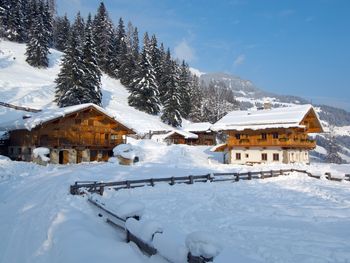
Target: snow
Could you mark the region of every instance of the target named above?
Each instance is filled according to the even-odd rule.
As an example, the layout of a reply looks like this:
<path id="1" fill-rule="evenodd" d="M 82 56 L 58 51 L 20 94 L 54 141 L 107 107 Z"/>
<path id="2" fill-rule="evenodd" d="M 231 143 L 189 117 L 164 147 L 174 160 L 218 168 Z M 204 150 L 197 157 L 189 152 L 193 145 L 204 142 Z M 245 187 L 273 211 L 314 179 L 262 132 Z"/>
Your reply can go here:
<path id="1" fill-rule="evenodd" d="M 189 234 L 186 238 L 186 246 L 189 250 L 193 256 L 202 256 L 209 259 L 210 258 L 214 258 L 220 253 L 222 249 L 222 245 L 218 243 L 216 239 L 213 236 L 213 234 L 202 231 L 197 231 Z"/>
<path id="2" fill-rule="evenodd" d="M 207 74 L 205 73 L 200 71 L 200 70 L 190 67 L 189 70 L 190 68 L 190 72 L 198 77 L 200 77 L 202 75 Z"/>
<path id="3" fill-rule="evenodd" d="M 228 129 L 233 130 L 256 129 L 273 128 L 279 128 L 302 127 L 300 123 L 308 112 L 313 109 L 312 105 L 302 105 L 279 108 L 275 108 L 266 110 L 260 110 L 252 111 L 254 110 L 242 111 L 234 111 L 230 112 L 216 123 L 212 125 L 211 129 L 215 131 L 226 130 Z"/>
<path id="4" fill-rule="evenodd" d="M 113 149 L 114 156 L 120 156 L 126 159 L 130 159 L 133 160 L 137 155 L 133 148 L 131 144 L 127 143 L 129 144 L 121 144 L 117 146 Z"/>
<path id="5" fill-rule="evenodd" d="M 50 160 L 50 158 L 46 156 L 50 154 L 50 149 L 49 149 L 45 147 L 38 147 L 33 150 L 33 154 L 35 158 L 41 157 L 40 158 L 41 160 L 45 162 L 51 161 Z"/>
<path id="6" fill-rule="evenodd" d="M 158 184 L 154 187 L 145 187 L 118 191 L 106 189 L 102 200 L 108 208 L 116 209 L 125 202 L 132 201 L 142 202 L 145 206 L 142 218 L 142 222 L 148 222 L 140 233 L 148 240 L 156 225 L 163 230 L 162 234 L 156 233 L 151 243 L 168 258 L 176 262 L 185 262 L 187 254 L 186 237 L 196 231 L 212 233 L 213 239 L 222 245 L 223 251 L 216 257 L 224 262 L 267 262 L 271 263 L 284 262 L 345 262 L 350 256 L 348 246 L 350 239 L 350 223 L 349 182 L 337 182 L 310 178 L 304 175 L 295 173 L 289 176 L 261 180 L 243 181 L 236 183 L 225 182 L 219 183 L 196 183 L 192 185 L 178 185 Z M 132 147 L 138 149 L 145 157 L 134 166 L 117 166 L 112 163 L 85 163 L 73 165 L 56 165 L 40 166 L 33 163 L 11 161 L 7 159 L 0 160 L 0 191 L 1 195 L 0 210 L 0 262 L 81 262 L 157 262 L 162 263 L 166 261 L 160 257 L 146 257 L 132 244 L 125 243 L 125 235 L 112 228 L 97 216 L 98 212 L 87 202 L 86 197 L 69 195 L 68 190 L 70 185 L 77 181 L 111 181 L 204 174 L 216 172 L 235 172 L 251 170 L 293 168 L 344 174 L 349 172 L 350 165 L 313 164 L 309 166 L 303 165 L 274 165 L 268 166 L 258 165 L 251 167 L 220 164 L 216 162 L 209 163 L 207 158 L 212 156 L 208 146 L 167 145 L 149 140 L 131 140 Z M 125 207 L 129 209 L 135 206 L 126 203 Z"/>
<path id="7" fill-rule="evenodd" d="M 152 245 L 152 241 L 156 233 L 162 233 L 163 229 L 159 223 L 160 222 L 145 220 L 141 220 L 139 221 L 133 218 L 129 218 L 126 222 L 126 228 L 129 232 L 133 234 L 142 240 L 146 243 Z"/>
<path id="8" fill-rule="evenodd" d="M 183 130 L 190 132 L 203 132 L 210 131 L 210 126 L 211 128 L 212 124 L 208 122 L 201 122 L 199 123 L 193 123 L 187 124 L 187 125 L 183 127 Z"/>
<path id="9" fill-rule="evenodd" d="M 114 204 L 114 206 L 109 203 L 107 203 L 107 207 L 112 209 L 118 216 L 124 219 L 128 219 L 126 218 L 137 216 L 135 217 L 140 217 L 142 216 L 144 212 L 145 206 L 142 202 L 133 200 L 127 200 L 116 206 Z"/>
<path id="10" fill-rule="evenodd" d="M 168 133 L 164 136 L 164 140 L 165 139 L 175 134 L 178 134 L 182 136 L 186 139 L 197 139 L 198 137 L 199 136 L 193 133 L 182 130 L 175 130 L 173 131 L 172 131 Z"/>

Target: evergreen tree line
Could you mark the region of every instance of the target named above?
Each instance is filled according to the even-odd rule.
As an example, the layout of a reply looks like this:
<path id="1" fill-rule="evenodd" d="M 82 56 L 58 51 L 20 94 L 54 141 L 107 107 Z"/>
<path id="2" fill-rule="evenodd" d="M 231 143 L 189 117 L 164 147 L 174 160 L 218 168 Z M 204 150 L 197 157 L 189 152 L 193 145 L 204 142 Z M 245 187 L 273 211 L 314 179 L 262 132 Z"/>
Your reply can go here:
<path id="1" fill-rule="evenodd" d="M 155 35 L 150 36 L 146 31 L 140 48 L 138 29 L 129 22 L 126 27 L 121 17 L 115 27 L 102 1 L 93 20 L 90 14 L 86 22 L 78 13 L 72 26 L 67 17 L 56 17 L 53 28 L 53 46 L 65 53 L 62 64 L 61 71 L 57 79 L 56 100 L 59 106 L 67 106 L 87 102 L 101 103 L 100 79 L 102 71 L 113 78 L 119 79 L 122 84 L 127 87 L 130 93 L 128 100 L 129 105 L 146 113 L 156 115 L 160 114 L 162 121 L 175 127 L 181 126 L 182 118 L 190 118 L 196 115 L 194 101 L 202 97 L 198 95 L 200 91 L 198 78 L 192 75 L 186 62 L 182 60 L 181 64 L 171 57 L 170 50 L 165 50 L 164 45 L 159 43 Z M 88 61 L 90 71 L 85 70 Z"/>
<path id="2" fill-rule="evenodd" d="M 10 40 L 27 44 L 26 57 L 29 64 L 36 67 L 48 67 L 49 48 L 51 47 L 64 52 L 60 72 L 56 80 L 56 102 L 61 107 L 91 102 L 100 105 L 102 100 L 101 85 L 101 78 L 102 72 L 113 78 L 120 79 L 121 83 L 126 86 L 130 93 L 127 103 L 137 109 L 153 115 L 161 115 L 162 121 L 175 127 L 181 126 L 182 117 L 194 121 L 206 121 L 215 122 L 231 108 L 233 103 L 229 102 L 230 95 L 226 89 L 213 84 L 208 87 L 201 87 L 198 77 L 191 74 L 189 67 L 185 61 L 179 62 L 172 58 L 170 50 L 165 48 L 163 43 L 159 44 L 155 35 L 150 36 L 147 32 L 143 35 L 142 47 L 140 49 L 138 29 L 129 22 L 125 28 L 123 18 L 119 19 L 117 27 L 114 25 L 102 1 L 93 19 L 90 14 L 86 20 L 78 13 L 72 24 L 66 15 L 53 17 L 54 0 L 0 0 L 0 12 L 1 36 Z"/>

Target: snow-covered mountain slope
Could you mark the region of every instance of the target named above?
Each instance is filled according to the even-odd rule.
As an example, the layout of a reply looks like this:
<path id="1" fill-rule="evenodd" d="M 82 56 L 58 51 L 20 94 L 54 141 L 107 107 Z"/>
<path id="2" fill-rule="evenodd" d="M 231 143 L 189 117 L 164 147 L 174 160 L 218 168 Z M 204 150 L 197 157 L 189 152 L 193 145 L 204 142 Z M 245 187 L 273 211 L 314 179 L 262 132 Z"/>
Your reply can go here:
<path id="1" fill-rule="evenodd" d="M 51 49 L 50 62 L 49 68 L 45 69 L 38 69 L 30 66 L 25 60 L 25 45 L 2 40 L 0 43 L 0 101 L 10 103 L 19 106 L 26 106 L 36 109 L 55 108 L 58 106 L 53 102 L 55 93 L 55 79 L 59 73 L 60 65 L 61 52 Z M 127 100 L 128 92 L 124 86 L 119 81 L 103 75 L 102 80 L 103 106 L 108 112 L 116 117 L 129 127 L 141 134 L 147 133 L 150 131 L 169 131 L 174 129 L 163 123 L 158 116 L 153 116 L 137 110 L 129 106 Z M 0 107 L 0 123 L 7 123 L 22 117 L 25 113 L 20 111 L 14 110 L 8 108 Z"/>
<path id="2" fill-rule="evenodd" d="M 256 87 L 251 81 L 242 79 L 239 77 L 224 73 L 206 73 L 198 75 L 202 82 L 208 85 L 211 82 L 224 84 L 219 86 L 224 86 L 230 88 L 233 92 L 236 98 L 240 103 L 241 110 L 252 109 L 256 109 L 263 106 L 264 102 L 269 102 L 274 107 L 283 107 L 298 104 L 306 104 L 310 102 L 297 96 L 280 95 L 264 91 Z M 344 110 L 325 105 L 314 105 L 326 130 L 332 125 L 335 137 L 335 139 L 342 149 L 341 156 L 343 160 L 349 162 L 350 158 L 350 113 Z M 322 160 L 326 153 L 325 151 L 317 151 L 322 148 L 317 147 L 312 155 L 318 160 Z M 192 72 L 200 72 L 193 68 Z M 325 142 L 318 146 L 325 146 Z"/>

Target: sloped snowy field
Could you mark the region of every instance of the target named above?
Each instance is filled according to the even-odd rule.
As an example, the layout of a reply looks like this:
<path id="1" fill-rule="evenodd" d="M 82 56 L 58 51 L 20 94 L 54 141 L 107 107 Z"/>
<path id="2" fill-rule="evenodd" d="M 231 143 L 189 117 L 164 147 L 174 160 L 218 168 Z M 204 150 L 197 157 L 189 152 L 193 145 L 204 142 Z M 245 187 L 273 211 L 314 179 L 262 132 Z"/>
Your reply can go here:
<path id="1" fill-rule="evenodd" d="M 185 235 L 198 230 L 204 230 L 212 234 L 232 256 L 240 254 L 258 262 L 350 262 L 350 244 L 350 182 L 333 182 L 309 178 L 302 175 L 294 175 L 278 178 L 235 183 L 197 183 L 193 185 L 178 185 L 174 186 L 160 185 L 152 187 L 118 191 L 106 191 L 105 198 L 111 202 L 119 203 L 125 200 L 135 200 L 143 202 L 146 206 L 145 218 L 158 221 L 165 226 L 171 226 Z M 208 148 L 188 146 L 168 146 L 149 141 L 133 141 L 141 157 L 141 162 L 134 166 L 123 166 L 113 163 L 96 163 L 61 166 L 51 165 L 44 167 L 29 163 L 0 160 L 0 262 L 156 262 L 166 262 L 158 257 L 149 258 L 143 255 L 131 244 L 123 243 L 124 236 L 110 227 L 99 218 L 84 197 L 72 196 L 68 193 L 70 184 L 77 180 L 115 180 L 200 174 L 217 171 L 235 171 L 251 169 L 268 169 L 281 167 L 251 167 L 224 165 L 208 159 Z M 332 170 L 347 171 L 350 167 L 346 165 L 332 166 L 320 165 L 308 167 L 321 172 Z"/>

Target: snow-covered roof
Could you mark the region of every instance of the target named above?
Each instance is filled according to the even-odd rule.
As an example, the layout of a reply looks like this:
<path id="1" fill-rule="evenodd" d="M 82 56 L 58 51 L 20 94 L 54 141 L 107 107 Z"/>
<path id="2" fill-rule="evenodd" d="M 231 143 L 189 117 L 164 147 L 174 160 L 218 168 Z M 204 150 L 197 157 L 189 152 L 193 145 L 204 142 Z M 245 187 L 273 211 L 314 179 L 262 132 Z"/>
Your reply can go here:
<path id="1" fill-rule="evenodd" d="M 184 131 L 193 132 L 201 132 L 210 131 L 210 126 L 211 128 L 212 124 L 208 122 L 201 122 L 197 123 L 191 123 L 187 125 L 183 128 Z"/>
<path id="2" fill-rule="evenodd" d="M 186 139 L 198 139 L 198 135 L 197 135 L 193 133 L 182 130 L 176 130 L 172 131 L 168 133 L 164 136 L 164 138 L 168 138 L 170 136 L 174 134 L 178 134 L 182 136 Z"/>
<path id="3" fill-rule="evenodd" d="M 310 104 L 300 105 L 295 106 L 254 111 L 250 110 L 246 111 L 234 111 L 230 112 L 217 122 L 212 125 L 211 129 L 215 131 L 226 130 L 237 130 L 252 129 L 254 130 L 270 128 L 281 128 L 302 127 L 306 127 L 300 124 L 303 119 L 310 110 L 314 111 L 317 117 L 318 117 L 316 112 Z"/>
<path id="4" fill-rule="evenodd" d="M 23 129 L 31 130 L 40 125 L 47 122 L 55 119 L 60 118 L 72 113 L 86 109 L 91 107 L 111 118 L 114 119 L 125 126 L 122 121 L 117 119 L 112 115 L 102 108 L 94 104 L 90 103 L 75 105 L 61 108 L 47 109 L 37 113 L 32 113 L 28 115 L 32 116 L 24 119 L 22 118 L 15 121 L 10 124 L 2 124 L 2 126 L 8 130 L 12 130 Z"/>

